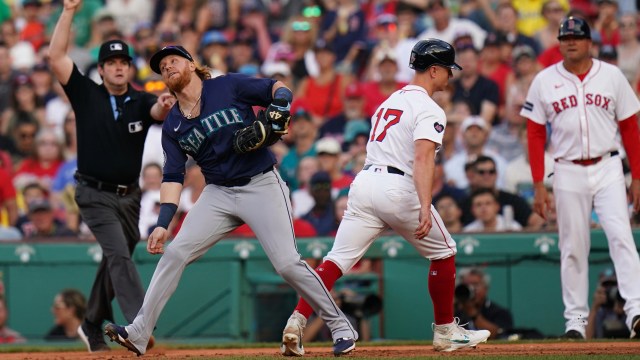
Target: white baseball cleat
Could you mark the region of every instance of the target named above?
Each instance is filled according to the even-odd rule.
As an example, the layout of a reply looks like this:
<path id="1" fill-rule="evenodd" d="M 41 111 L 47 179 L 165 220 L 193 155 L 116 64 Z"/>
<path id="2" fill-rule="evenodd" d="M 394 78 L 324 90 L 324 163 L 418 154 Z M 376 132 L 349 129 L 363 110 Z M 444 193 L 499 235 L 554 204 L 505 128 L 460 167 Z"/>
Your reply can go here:
<path id="1" fill-rule="evenodd" d="M 434 335 L 433 346 L 436 351 L 450 352 L 462 348 L 475 348 L 480 343 L 485 343 L 491 334 L 488 330 L 479 330 L 475 331 L 466 329 L 459 325 L 459 318 L 455 318 L 453 322 L 449 324 L 439 325 L 432 324 Z"/>
<path id="2" fill-rule="evenodd" d="M 281 349 L 281 353 L 285 356 L 303 356 L 305 352 L 302 343 L 303 333 L 307 320 L 304 316 L 295 310 L 288 320 L 284 330 L 283 331 L 283 335 Z"/>

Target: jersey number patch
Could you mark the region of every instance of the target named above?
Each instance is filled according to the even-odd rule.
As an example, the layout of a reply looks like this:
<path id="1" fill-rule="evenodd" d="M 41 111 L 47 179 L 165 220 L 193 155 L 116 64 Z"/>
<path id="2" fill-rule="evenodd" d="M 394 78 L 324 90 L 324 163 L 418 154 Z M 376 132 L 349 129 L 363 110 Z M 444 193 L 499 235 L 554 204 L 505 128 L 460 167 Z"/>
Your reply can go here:
<path id="1" fill-rule="evenodd" d="M 386 136 L 388 129 L 394 125 L 398 124 L 403 111 L 396 109 L 388 109 L 380 108 L 376 115 L 376 121 L 371 133 L 369 141 L 371 142 L 376 141 L 380 142 L 384 140 Z M 383 129 L 378 133 L 378 126 L 379 128 L 381 117 L 387 122 Z"/>

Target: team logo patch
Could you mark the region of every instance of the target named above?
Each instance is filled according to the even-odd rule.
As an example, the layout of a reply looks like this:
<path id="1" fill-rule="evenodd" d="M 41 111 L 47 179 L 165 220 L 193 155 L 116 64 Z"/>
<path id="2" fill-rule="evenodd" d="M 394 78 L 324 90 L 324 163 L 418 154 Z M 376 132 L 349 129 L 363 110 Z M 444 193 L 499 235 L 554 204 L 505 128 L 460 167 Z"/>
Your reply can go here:
<path id="1" fill-rule="evenodd" d="M 128 123 L 128 129 L 130 133 L 135 133 L 140 132 L 143 130 L 143 126 L 142 121 L 138 121 L 136 122 L 132 122 Z"/>
<path id="2" fill-rule="evenodd" d="M 123 48 L 122 44 L 118 43 L 112 43 L 114 44 L 110 44 L 110 50 L 113 51 L 122 51 L 123 49 Z"/>
<path id="3" fill-rule="evenodd" d="M 523 109 L 528 111 L 532 111 L 534 106 L 531 102 L 525 102 L 524 106 L 523 104 Z"/>
<path id="4" fill-rule="evenodd" d="M 435 123 L 434 124 L 434 128 L 438 133 L 442 133 L 443 132 L 445 128 L 444 125 L 437 122 Z"/>

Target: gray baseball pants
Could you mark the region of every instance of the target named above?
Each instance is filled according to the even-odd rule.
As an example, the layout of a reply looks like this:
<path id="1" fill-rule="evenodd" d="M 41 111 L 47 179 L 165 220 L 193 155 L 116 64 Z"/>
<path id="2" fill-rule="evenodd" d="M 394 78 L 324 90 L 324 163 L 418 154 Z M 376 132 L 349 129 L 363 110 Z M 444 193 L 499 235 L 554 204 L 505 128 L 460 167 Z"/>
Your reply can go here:
<path id="1" fill-rule="evenodd" d="M 358 339 L 358 334 L 339 308 L 315 271 L 307 265 L 298 252 L 292 224 L 292 213 L 288 188 L 276 170 L 254 176 L 248 185 L 236 187 L 226 187 L 208 184 L 192 209 L 188 213 L 176 238 L 167 246 L 155 270 L 141 308 L 133 323 L 126 327 L 128 339 L 142 353 L 146 351 L 146 346 L 163 308 L 175 290 L 186 266 L 196 260 L 227 234 L 245 222 L 251 227 L 278 274 L 302 296 L 325 322 L 330 329 L 334 340 L 344 337 Z"/>

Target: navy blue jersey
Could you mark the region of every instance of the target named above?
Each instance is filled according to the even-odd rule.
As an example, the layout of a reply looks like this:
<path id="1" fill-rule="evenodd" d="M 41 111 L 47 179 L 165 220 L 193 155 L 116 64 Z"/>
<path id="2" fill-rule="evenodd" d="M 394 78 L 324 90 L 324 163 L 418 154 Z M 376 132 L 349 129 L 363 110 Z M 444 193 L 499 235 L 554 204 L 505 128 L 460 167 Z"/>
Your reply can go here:
<path id="1" fill-rule="evenodd" d="M 207 184 L 221 184 L 233 179 L 253 176 L 260 173 L 275 163 L 275 158 L 268 148 L 263 148 L 244 154 L 237 154 L 233 151 L 232 142 L 235 132 L 253 123 L 256 119 L 252 106 L 256 105 L 266 107 L 272 102 L 272 90 L 275 80 L 255 78 L 239 74 L 229 74 L 204 81 L 201 98 L 201 111 L 198 117 L 191 119 L 186 119 L 175 104 L 163 124 L 162 143 L 165 160 L 163 174 L 184 174 L 187 155 L 192 156 L 201 169 Z"/>

